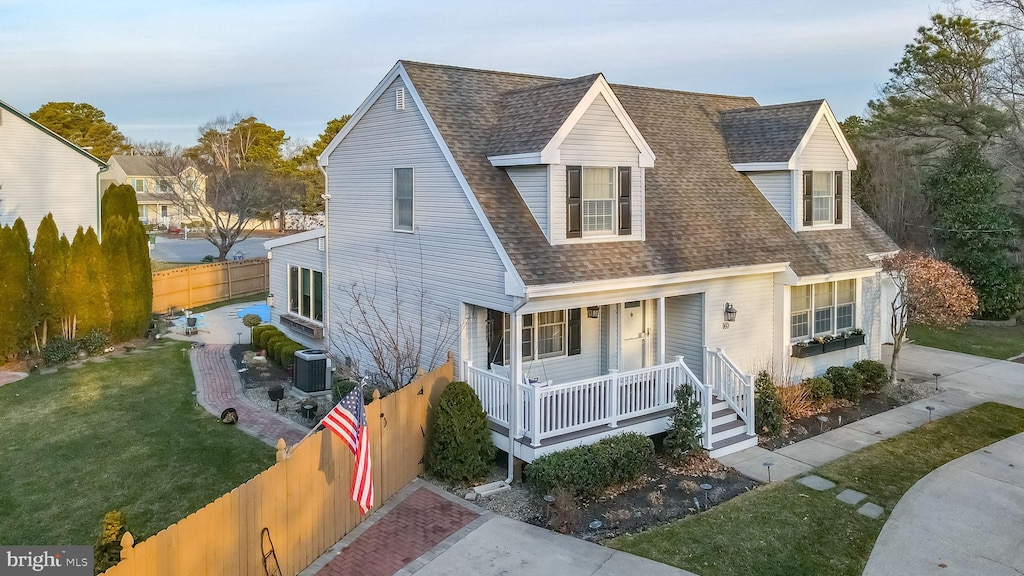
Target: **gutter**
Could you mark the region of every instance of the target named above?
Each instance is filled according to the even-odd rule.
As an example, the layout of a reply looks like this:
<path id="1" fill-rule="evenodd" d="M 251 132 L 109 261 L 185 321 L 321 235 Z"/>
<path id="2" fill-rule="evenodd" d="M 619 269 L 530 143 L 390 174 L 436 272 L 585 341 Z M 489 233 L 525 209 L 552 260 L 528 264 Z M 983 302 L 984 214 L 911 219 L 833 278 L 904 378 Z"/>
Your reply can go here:
<path id="1" fill-rule="evenodd" d="M 331 288 L 330 278 L 331 264 L 330 260 L 329 205 L 331 198 L 329 191 L 329 179 L 326 167 L 318 162 L 318 166 L 324 177 L 325 193 L 321 196 L 324 201 L 324 282 L 325 283 L 324 290 L 325 297 L 324 308 L 324 317 L 323 321 L 325 333 L 326 345 L 329 354 L 333 353 L 333 348 L 331 338 L 330 320 L 331 304 Z"/>

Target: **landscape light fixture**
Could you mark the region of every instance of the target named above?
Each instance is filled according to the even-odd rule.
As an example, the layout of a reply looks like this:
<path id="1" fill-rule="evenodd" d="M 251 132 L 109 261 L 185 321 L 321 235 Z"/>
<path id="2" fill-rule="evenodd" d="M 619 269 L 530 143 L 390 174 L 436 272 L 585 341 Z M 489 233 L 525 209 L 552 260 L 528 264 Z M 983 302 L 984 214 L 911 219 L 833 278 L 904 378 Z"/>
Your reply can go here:
<path id="1" fill-rule="evenodd" d="M 735 307 L 731 303 L 727 302 L 725 306 L 724 316 L 726 322 L 734 322 L 736 319 L 737 311 Z"/>
<path id="2" fill-rule="evenodd" d="M 589 306 L 587 309 L 587 314 L 588 318 L 595 319 L 599 318 L 600 308 L 597 306 Z"/>
<path id="3" fill-rule="evenodd" d="M 700 489 L 704 491 L 705 510 L 709 509 L 709 492 L 712 488 L 712 485 L 708 483 L 700 484 Z"/>
<path id="4" fill-rule="evenodd" d="M 771 461 L 766 461 L 762 464 L 767 468 L 767 479 L 768 483 L 771 483 L 771 468 L 775 462 Z"/>
<path id="5" fill-rule="evenodd" d="M 941 373 L 933 373 L 933 375 L 935 379 L 935 391 L 938 392 L 939 390 L 939 379 L 941 375 Z"/>

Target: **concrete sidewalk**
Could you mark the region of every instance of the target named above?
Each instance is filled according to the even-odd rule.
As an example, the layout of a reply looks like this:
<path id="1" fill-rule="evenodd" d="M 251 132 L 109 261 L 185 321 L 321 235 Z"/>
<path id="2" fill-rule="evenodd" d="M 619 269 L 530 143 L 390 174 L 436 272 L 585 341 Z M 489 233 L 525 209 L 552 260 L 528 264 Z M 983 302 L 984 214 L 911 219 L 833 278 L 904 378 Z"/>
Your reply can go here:
<path id="1" fill-rule="evenodd" d="M 901 499 L 890 515 L 881 532 L 864 571 L 864 576 L 906 576 L 932 574 L 954 576 L 983 574 L 989 576 L 1020 576 L 1024 571 L 1024 433 L 996 443 L 940 467 L 916 483 Z"/>

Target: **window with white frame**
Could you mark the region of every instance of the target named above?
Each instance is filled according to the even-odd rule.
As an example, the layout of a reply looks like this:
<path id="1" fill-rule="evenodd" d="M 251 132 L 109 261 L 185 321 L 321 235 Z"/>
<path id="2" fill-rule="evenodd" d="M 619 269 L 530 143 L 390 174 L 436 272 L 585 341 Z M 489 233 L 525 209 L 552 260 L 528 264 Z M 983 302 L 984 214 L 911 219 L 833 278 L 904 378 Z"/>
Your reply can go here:
<path id="1" fill-rule="evenodd" d="M 856 327 L 856 279 L 790 287 L 791 324 L 790 335 L 792 340 L 797 341 L 851 330 Z"/>
<path id="2" fill-rule="evenodd" d="M 833 192 L 831 184 L 832 172 L 819 172 L 817 171 L 813 173 L 813 206 L 812 215 L 814 224 L 829 224 L 833 222 Z"/>
<path id="3" fill-rule="evenodd" d="M 615 233 L 615 168 L 605 168 L 583 167 L 582 172 L 582 230 L 584 235 L 598 235 Z"/>
<path id="4" fill-rule="evenodd" d="M 290 265 L 288 279 L 289 313 L 300 316 L 319 322 L 323 321 L 323 272 Z"/>
<path id="5" fill-rule="evenodd" d="M 393 227 L 394 231 L 412 232 L 414 223 L 414 168 L 394 168 L 393 173 Z"/>
<path id="6" fill-rule="evenodd" d="M 138 193 L 147 191 L 147 183 L 146 179 L 141 178 L 133 179 L 133 186 L 134 190 Z"/>
<path id="7" fill-rule="evenodd" d="M 522 316 L 522 345 L 521 356 L 525 361 L 534 359 L 533 314 L 527 314 Z M 510 336 L 510 315 L 504 314 L 503 351 L 504 365 L 509 365 L 509 345 L 511 341 Z"/>
<path id="8" fill-rule="evenodd" d="M 561 310 L 522 315 L 522 358 L 527 361 L 566 355 L 566 310 Z M 504 357 L 506 365 L 509 359 L 510 327 L 510 317 L 505 314 L 504 337 Z"/>

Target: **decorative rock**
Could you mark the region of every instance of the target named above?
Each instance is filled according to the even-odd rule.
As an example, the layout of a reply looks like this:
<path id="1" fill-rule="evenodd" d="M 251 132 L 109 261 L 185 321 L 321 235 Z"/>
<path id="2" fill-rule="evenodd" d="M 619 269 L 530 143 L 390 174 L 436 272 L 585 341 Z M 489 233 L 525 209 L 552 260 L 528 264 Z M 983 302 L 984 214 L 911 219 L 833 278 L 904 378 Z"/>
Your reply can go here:
<path id="1" fill-rule="evenodd" d="M 839 493 L 836 497 L 840 501 L 851 505 L 855 505 L 866 498 L 866 494 L 850 489 L 846 489 Z"/>
<path id="2" fill-rule="evenodd" d="M 869 518 L 876 519 L 880 517 L 884 511 L 883 508 L 873 503 L 868 502 L 858 509 L 857 512 Z"/>
<path id="3" fill-rule="evenodd" d="M 465 494 L 464 498 L 468 501 L 474 501 L 478 498 L 476 497 L 478 496 L 476 492 L 472 490 L 471 490 Z"/>
<path id="4" fill-rule="evenodd" d="M 819 491 L 823 491 L 831 489 L 835 487 L 835 483 L 827 480 L 816 475 L 810 475 L 798 480 L 798 482 L 812 489 Z"/>

